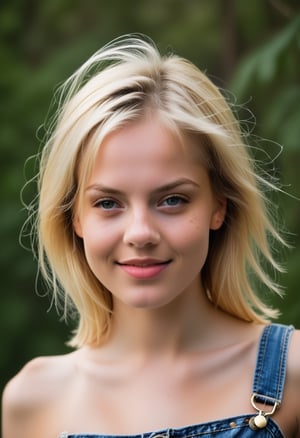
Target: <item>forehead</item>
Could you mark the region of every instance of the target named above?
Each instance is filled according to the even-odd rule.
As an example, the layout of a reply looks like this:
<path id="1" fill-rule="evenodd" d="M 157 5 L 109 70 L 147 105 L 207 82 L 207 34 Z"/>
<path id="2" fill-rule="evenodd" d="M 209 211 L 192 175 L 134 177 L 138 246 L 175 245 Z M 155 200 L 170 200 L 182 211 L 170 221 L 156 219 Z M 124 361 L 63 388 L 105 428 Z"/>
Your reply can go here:
<path id="1" fill-rule="evenodd" d="M 175 173 L 189 172 L 199 168 L 199 164 L 203 164 L 201 146 L 196 140 L 188 136 L 180 134 L 179 131 L 172 130 L 159 120 L 154 118 L 150 118 L 135 122 L 120 128 L 106 136 L 98 149 L 89 177 L 89 183 L 94 183 L 93 179 L 103 178 L 110 179 L 117 174 L 120 177 L 132 177 L 154 175 L 155 171 L 167 174 L 172 172 Z"/>

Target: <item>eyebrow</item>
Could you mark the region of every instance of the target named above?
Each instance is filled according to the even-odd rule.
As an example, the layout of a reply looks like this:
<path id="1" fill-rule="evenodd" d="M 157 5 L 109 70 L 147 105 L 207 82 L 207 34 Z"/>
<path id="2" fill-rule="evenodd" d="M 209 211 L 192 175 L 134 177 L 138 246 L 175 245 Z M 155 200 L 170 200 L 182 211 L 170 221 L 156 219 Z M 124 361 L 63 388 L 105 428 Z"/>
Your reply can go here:
<path id="1" fill-rule="evenodd" d="M 199 184 L 194 181 L 189 179 L 190 178 L 181 178 L 176 180 L 169 183 L 163 185 L 159 187 L 154 190 L 153 191 L 154 194 L 158 194 L 164 192 L 178 188 L 180 186 L 184 185 L 188 185 L 193 186 L 199 188 L 200 186 Z M 123 193 L 122 191 L 117 189 L 100 184 L 92 184 L 86 188 L 86 191 L 96 191 L 104 193 L 112 194 L 117 195 L 122 195 Z"/>

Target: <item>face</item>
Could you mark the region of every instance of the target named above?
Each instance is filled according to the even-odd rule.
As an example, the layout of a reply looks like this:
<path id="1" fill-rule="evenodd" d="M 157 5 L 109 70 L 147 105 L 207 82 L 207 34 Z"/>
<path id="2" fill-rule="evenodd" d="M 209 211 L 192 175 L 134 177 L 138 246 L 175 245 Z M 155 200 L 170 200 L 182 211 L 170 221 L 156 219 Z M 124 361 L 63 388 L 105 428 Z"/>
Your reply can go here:
<path id="1" fill-rule="evenodd" d="M 208 253 L 210 230 L 216 230 L 222 225 L 226 207 L 224 200 L 217 200 L 214 196 L 206 169 L 200 164 L 195 144 L 189 139 L 184 144 L 156 119 L 147 119 L 122 128 L 107 137 L 99 149 L 92 172 L 85 187 L 82 204 L 78 208 L 75 216 L 74 227 L 77 234 L 83 241 L 87 261 L 94 274 L 111 293 L 114 302 L 137 308 L 157 308 L 168 304 L 186 292 L 199 294 L 201 288 L 200 273 Z"/>

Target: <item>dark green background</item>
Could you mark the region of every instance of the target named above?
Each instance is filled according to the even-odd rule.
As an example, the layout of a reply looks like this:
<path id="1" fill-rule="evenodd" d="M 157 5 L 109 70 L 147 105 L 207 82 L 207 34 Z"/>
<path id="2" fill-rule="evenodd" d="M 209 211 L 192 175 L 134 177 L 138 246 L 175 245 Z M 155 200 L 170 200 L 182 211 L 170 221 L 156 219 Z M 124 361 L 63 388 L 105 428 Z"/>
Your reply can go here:
<path id="1" fill-rule="evenodd" d="M 228 90 L 227 95 L 240 106 L 239 115 L 243 120 L 248 120 L 248 130 L 253 130 L 253 144 L 266 152 L 257 152 L 257 158 L 266 160 L 265 169 L 270 170 L 274 164 L 270 161 L 275 158 L 276 173 L 289 195 L 277 195 L 274 201 L 276 209 L 292 234 L 288 237 L 296 249 L 285 252 L 288 272 L 280 278 L 286 289 L 286 300 L 273 299 L 275 305 L 283 311 L 281 321 L 292 323 L 300 328 L 300 308 L 298 288 L 300 277 L 299 213 L 300 203 L 292 197 L 300 197 L 300 8 L 299 1 L 253 0 L 83 0 L 2 0 L 0 7 L 0 56 L 1 125 L 0 136 L 1 171 L 0 257 L 1 275 L 0 315 L 0 390 L 8 379 L 18 371 L 23 364 L 34 356 L 67 352 L 65 345 L 71 325 L 67 327 L 56 314 L 55 309 L 49 310 L 50 300 L 40 284 L 36 294 L 36 264 L 30 251 L 22 248 L 19 242 L 20 229 L 26 217 L 20 198 L 20 192 L 26 180 L 30 180 L 36 170 L 32 161 L 24 165 L 26 159 L 37 153 L 43 133 L 39 128 L 44 122 L 54 88 L 99 47 L 121 34 L 135 32 L 145 33 L 155 40 L 163 52 L 172 50 L 196 63 L 220 86 Z M 26 203 L 35 195 L 35 186 L 32 182 L 25 188 L 23 196 Z M 23 244 L 29 246 L 29 238 L 24 237 Z M 243 109 L 246 104 L 254 116 Z M 279 144 L 284 146 L 281 155 Z"/>

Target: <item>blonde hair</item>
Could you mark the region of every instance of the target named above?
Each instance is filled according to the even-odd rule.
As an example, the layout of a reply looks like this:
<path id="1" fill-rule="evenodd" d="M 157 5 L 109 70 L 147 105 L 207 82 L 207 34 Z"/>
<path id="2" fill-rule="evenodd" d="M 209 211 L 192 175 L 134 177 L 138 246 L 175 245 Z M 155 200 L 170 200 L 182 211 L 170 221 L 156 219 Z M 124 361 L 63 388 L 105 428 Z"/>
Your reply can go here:
<path id="1" fill-rule="evenodd" d="M 264 260 L 275 270 L 281 270 L 270 250 L 270 240 L 283 242 L 269 218 L 264 191 L 273 185 L 255 173 L 254 164 L 242 139 L 239 126 L 226 100 L 214 84 L 198 68 L 188 61 L 173 54 L 162 56 L 151 40 L 137 36 L 129 36 L 117 39 L 97 52 L 72 75 L 62 87 L 57 115 L 52 133 L 43 150 L 40 165 L 38 221 L 39 259 L 41 271 L 53 289 L 55 302 L 59 303 L 62 294 L 66 314 L 69 303 L 74 305 L 79 317 L 77 329 L 71 342 L 72 346 L 99 345 L 109 331 L 111 316 L 113 309 L 111 295 L 91 271 L 85 257 L 82 241 L 75 233 L 73 227 L 75 204 L 80 203 L 82 189 L 91 169 L 97 151 L 106 135 L 126 124 L 139 120 L 151 110 L 173 130 L 193 137 L 198 144 L 210 177 L 213 189 L 217 195 L 227 198 L 227 214 L 222 228 L 212 233 L 208 256 L 202 272 L 203 283 L 212 302 L 218 307 L 242 320 L 262 323 L 276 316 L 276 312 L 262 301 L 255 290 L 255 284 L 251 280 L 253 276 L 270 290 L 280 293 L 280 287 L 267 275 Z"/>

